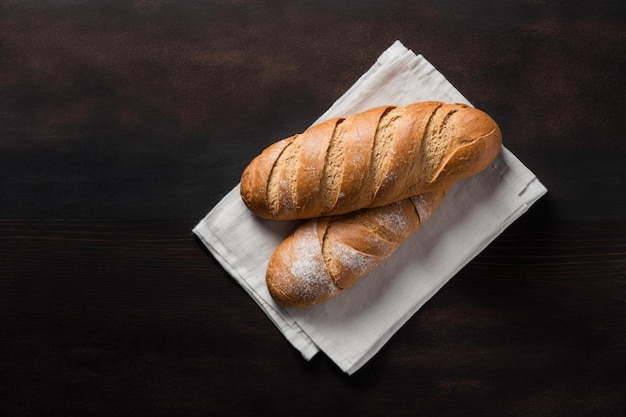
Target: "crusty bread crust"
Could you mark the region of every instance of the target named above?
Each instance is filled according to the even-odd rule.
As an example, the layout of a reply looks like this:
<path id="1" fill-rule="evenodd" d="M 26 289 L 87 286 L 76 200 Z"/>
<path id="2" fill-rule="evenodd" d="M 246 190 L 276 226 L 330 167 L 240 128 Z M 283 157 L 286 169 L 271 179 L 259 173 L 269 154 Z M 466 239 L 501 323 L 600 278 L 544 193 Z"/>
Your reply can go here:
<path id="1" fill-rule="evenodd" d="M 317 305 L 339 295 L 382 263 L 407 239 L 416 232 L 439 205 L 448 189 L 458 181 L 486 169 L 501 149 L 501 133 L 496 123 L 485 113 L 463 104 L 447 104 L 440 102 L 422 102 L 404 106 L 387 106 L 374 108 L 352 116 L 329 120 L 270 146 L 251 162 L 242 175 L 241 196 L 249 208 L 260 217 L 280 220 L 307 219 L 295 232 L 281 243 L 270 258 L 266 273 L 266 281 L 270 293 L 277 302 L 287 307 L 302 308 Z"/>
<path id="2" fill-rule="evenodd" d="M 270 293 L 277 302 L 284 306 L 294 308 L 305 308 L 317 305 L 337 296 L 349 288 L 356 282 L 377 267 L 397 249 L 399 245 L 415 233 L 436 209 L 444 198 L 444 191 L 435 191 L 384 206 L 364 209 L 347 214 L 308 220 L 298 227 L 295 232 L 281 243 L 270 258 L 266 273 L 266 281 Z"/>
<path id="3" fill-rule="evenodd" d="M 273 144 L 252 161 L 242 174 L 240 187 L 242 199 L 249 208 L 260 217 L 281 220 L 304 219 L 348 213 L 364 208 L 382 206 L 430 191 L 445 190 L 458 181 L 482 170 L 494 159 L 501 147 L 501 133 L 496 123 L 486 113 L 463 104 L 448 104 L 440 102 L 422 102 L 404 106 L 383 106 L 344 118 L 332 119 L 312 127 L 299 134 Z"/>

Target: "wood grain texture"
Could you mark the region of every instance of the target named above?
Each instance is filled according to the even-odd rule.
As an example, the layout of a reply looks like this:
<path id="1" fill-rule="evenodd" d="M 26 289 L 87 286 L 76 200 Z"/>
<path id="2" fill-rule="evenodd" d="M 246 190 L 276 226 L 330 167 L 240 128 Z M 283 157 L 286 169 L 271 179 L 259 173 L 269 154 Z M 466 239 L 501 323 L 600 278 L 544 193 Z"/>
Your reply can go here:
<path id="1" fill-rule="evenodd" d="M 4 251 L 0 272 L 0 328 L 3 345 L 0 350 L 1 402 L 5 415 L 38 414 L 75 414 L 116 415 L 136 412 L 152 415 L 184 414 L 233 415 L 381 415 L 391 411 L 396 415 L 468 415 L 468 410 L 485 415 L 549 415 L 620 415 L 624 410 L 626 330 L 625 223 L 540 222 L 532 214 L 508 230 L 473 261 L 404 326 L 372 361 L 356 374 L 347 378 L 321 354 L 309 363 L 304 361 L 242 290 L 205 251 L 190 233 L 190 222 L 177 221 L 115 222 L 91 221 L 0 221 L 0 244 Z"/>
<path id="2" fill-rule="evenodd" d="M 40 2 L 0 1 L 0 415 L 201 415 L 588 416 L 625 416 L 626 196 L 626 147 L 623 112 L 626 27 L 626 9 L 622 1 L 343 1 L 184 1 L 137 0 Z M 548 194 L 444 287 L 365 367 L 349 378 L 322 355 L 306 363 L 259 309 L 191 234 L 191 227 L 236 184 L 247 163 L 270 143 L 304 130 L 362 75 L 395 39 L 425 56 L 473 103 L 493 117 L 502 129 L 504 142 L 547 186 Z"/>
<path id="3" fill-rule="evenodd" d="M 3 2 L 0 17 L 0 218 L 180 219 L 199 218 L 236 184 L 247 163 L 269 144 L 304 130 L 361 76 L 396 38 L 431 61 L 473 104 L 489 113 L 500 125 L 505 144 L 544 180 L 563 219 L 624 219 L 624 194 L 612 191 L 624 187 L 626 150 L 621 106 L 624 95 L 623 79 L 626 11 L 622 1 L 545 2 L 488 0 L 473 4 L 457 1 L 346 1 L 341 3 L 317 0 L 261 2 L 239 1 L 92 1 L 78 2 Z M 579 204 L 579 195 L 594 195 L 591 206 Z"/>

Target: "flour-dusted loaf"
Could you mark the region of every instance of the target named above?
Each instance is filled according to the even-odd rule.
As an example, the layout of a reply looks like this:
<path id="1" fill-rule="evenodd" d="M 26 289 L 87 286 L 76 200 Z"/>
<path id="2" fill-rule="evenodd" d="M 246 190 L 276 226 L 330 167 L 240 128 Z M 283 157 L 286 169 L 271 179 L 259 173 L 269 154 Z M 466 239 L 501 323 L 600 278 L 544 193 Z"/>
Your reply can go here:
<path id="1" fill-rule="evenodd" d="M 311 307 L 322 303 L 340 294 L 383 262 L 407 239 L 417 231 L 439 205 L 444 197 L 444 191 L 435 191 L 379 207 L 363 209 L 349 214 L 311 219 L 300 225 L 295 232 L 281 243 L 270 258 L 266 273 L 266 281 L 270 293 L 276 301 L 286 307 L 299 308 Z"/>
<path id="2" fill-rule="evenodd" d="M 420 102 L 405 106 L 382 106 L 344 118 L 335 118 L 313 126 L 303 132 L 271 145 L 252 161 L 242 174 L 240 188 L 243 201 L 258 216 L 271 219 L 304 219 L 348 213 L 367 207 L 383 206 L 427 192 L 445 190 L 459 180 L 481 171 L 494 159 L 501 147 L 501 132 L 494 120 L 484 112 L 463 104 L 448 104 L 440 102 Z"/>

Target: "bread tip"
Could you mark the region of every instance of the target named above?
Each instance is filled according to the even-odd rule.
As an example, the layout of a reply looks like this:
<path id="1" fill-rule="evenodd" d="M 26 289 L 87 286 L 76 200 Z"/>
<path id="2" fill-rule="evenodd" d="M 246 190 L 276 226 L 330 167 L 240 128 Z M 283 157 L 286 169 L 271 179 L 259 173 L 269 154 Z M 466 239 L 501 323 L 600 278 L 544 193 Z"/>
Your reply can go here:
<path id="1" fill-rule="evenodd" d="M 308 308 L 322 303 L 338 295 L 340 291 L 331 277 L 325 265 L 317 234 L 317 220 L 310 220 L 302 225 L 291 235 L 280 243 L 270 258 L 266 271 L 266 284 L 272 298 L 283 306 L 293 308 Z"/>

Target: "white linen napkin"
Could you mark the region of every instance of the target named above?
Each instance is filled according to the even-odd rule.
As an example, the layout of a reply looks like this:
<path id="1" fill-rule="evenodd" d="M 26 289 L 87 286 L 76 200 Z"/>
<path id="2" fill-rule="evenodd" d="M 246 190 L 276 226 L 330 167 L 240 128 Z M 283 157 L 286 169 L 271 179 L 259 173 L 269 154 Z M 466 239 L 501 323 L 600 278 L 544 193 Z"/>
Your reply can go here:
<path id="1" fill-rule="evenodd" d="M 322 305 L 302 310 L 286 309 L 274 302 L 265 285 L 265 270 L 270 256 L 278 244 L 294 230 L 298 222 L 263 220 L 252 214 L 241 201 L 238 185 L 218 203 L 198 224 L 193 231 L 228 272 L 251 296 L 295 348 L 308 360 L 321 350 L 348 374 L 354 373 L 376 354 L 398 329 L 462 268 L 547 191 L 532 172 L 504 147 L 499 156 L 484 172 L 458 183 L 449 191 L 442 204 L 422 228 L 377 269 L 356 283 L 350 290 Z M 346 116 L 372 107 L 384 105 L 399 105 L 428 100 L 469 103 L 424 57 L 415 54 L 397 41 L 385 51 L 365 74 L 314 123 L 333 117 Z"/>

